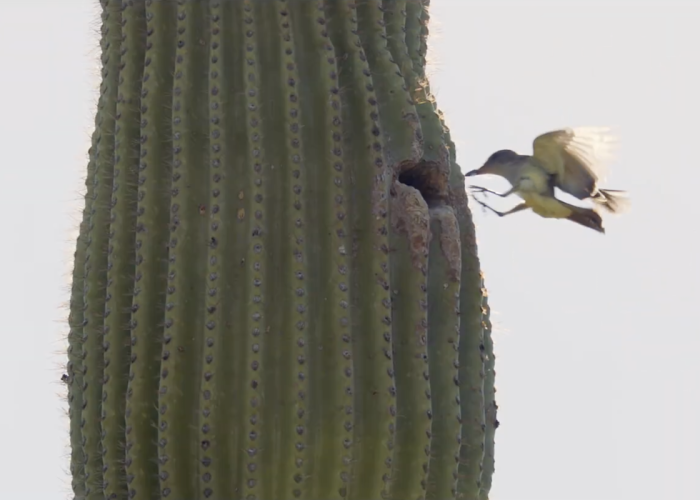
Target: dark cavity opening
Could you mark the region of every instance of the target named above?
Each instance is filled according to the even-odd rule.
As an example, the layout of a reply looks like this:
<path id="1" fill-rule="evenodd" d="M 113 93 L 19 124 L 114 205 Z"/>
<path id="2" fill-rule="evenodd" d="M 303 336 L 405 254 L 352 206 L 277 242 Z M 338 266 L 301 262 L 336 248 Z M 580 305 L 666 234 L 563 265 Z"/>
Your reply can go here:
<path id="1" fill-rule="evenodd" d="M 409 161 L 405 161 L 400 164 L 398 170 L 398 181 L 403 184 L 410 186 L 418 190 L 426 202 L 429 207 L 443 205 L 447 203 L 448 188 L 448 177 L 449 173 L 448 169 L 433 161 L 420 160 L 417 162 Z"/>

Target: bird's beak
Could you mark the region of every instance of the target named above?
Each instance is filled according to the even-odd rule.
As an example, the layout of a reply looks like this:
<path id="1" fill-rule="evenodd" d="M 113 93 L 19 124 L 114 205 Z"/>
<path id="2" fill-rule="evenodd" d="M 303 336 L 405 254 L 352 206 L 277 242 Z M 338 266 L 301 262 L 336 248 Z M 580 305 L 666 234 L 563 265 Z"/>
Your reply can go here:
<path id="1" fill-rule="evenodd" d="M 478 175 L 480 174 L 480 169 L 475 169 L 477 170 L 472 170 L 466 173 L 465 176 L 466 177 Z"/>

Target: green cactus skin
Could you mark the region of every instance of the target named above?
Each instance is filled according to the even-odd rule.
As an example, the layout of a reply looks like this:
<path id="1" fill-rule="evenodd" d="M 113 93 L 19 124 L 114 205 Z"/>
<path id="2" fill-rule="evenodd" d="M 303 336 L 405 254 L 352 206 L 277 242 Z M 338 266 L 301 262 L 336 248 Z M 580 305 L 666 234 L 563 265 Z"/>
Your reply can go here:
<path id="1" fill-rule="evenodd" d="M 462 414 L 461 440 L 458 489 L 458 498 L 475 499 L 480 497 L 485 441 L 484 350 L 484 311 L 482 307 L 483 297 L 486 291 L 483 285 L 483 276 L 480 269 L 474 232 L 474 225 L 467 204 L 464 177 L 455 162 L 455 150 L 448 131 L 445 125 L 445 139 L 450 153 L 451 201 L 450 205 L 454 207 L 460 230 L 460 238 L 462 259 L 460 301 L 459 379 Z"/>
<path id="2" fill-rule="evenodd" d="M 325 6 L 329 38 L 336 55 L 341 114 L 341 123 L 346 124 L 343 129 L 343 145 L 336 169 L 347 170 L 350 177 L 343 198 L 348 207 L 351 231 L 342 247 L 350 254 L 349 279 L 349 320 L 352 326 L 348 338 L 353 365 L 353 439 L 348 443 L 351 468 L 347 477 L 347 486 L 333 495 L 346 494 L 348 499 L 377 498 L 386 495 L 393 459 L 393 435 L 396 425 L 395 387 L 392 342 L 388 222 L 389 210 L 388 189 L 391 178 L 384 149 L 375 84 L 358 32 L 359 11 L 347 1 L 328 1 Z M 405 127 L 398 126 L 397 135 L 407 132 Z M 344 212 L 338 211 L 335 217 L 345 217 Z"/>
<path id="3" fill-rule="evenodd" d="M 488 295 L 484 293 L 484 354 L 486 358 L 484 369 L 485 373 L 484 394 L 485 398 L 486 418 L 485 450 L 484 457 L 480 496 L 480 500 L 488 500 L 488 496 L 492 485 L 492 479 L 495 469 L 494 444 L 495 431 L 499 424 L 497 417 L 498 406 L 495 400 L 495 357 L 492 336 L 492 325 L 490 319 L 490 308 L 488 302 Z"/>
<path id="4" fill-rule="evenodd" d="M 134 148 L 140 138 L 139 121 L 140 81 L 143 75 L 144 46 L 141 40 L 145 26 L 145 12 L 143 3 L 127 5 L 121 12 L 121 34 L 119 71 L 114 128 L 115 137 L 109 238 L 107 252 L 108 258 L 103 346 L 104 350 L 104 381 L 102 389 L 102 432 L 103 476 L 105 497 L 124 497 L 126 493 L 125 469 L 121 464 L 124 460 L 124 431 L 126 424 L 126 394 L 129 372 L 125 369 L 129 364 L 130 344 L 127 340 L 130 336 L 129 326 L 134 288 L 135 234 L 133 229 L 136 225 L 137 201 L 134 188 L 138 181 L 138 156 Z"/>
<path id="5" fill-rule="evenodd" d="M 137 206 L 134 277 L 134 293 L 130 325 L 131 331 L 131 349 L 128 391 L 126 395 L 125 462 L 128 491 L 142 492 L 145 498 L 158 498 L 160 490 L 159 479 L 159 462 L 158 419 L 161 412 L 157 398 L 161 373 L 160 357 L 163 346 L 167 286 L 165 281 L 168 271 L 168 241 L 173 153 L 171 121 L 174 58 L 175 54 L 175 4 L 170 2 L 154 2 L 146 8 L 144 32 L 140 38 L 145 46 L 140 101 Z"/>
<path id="6" fill-rule="evenodd" d="M 87 170 L 84 214 L 76 247 L 69 317 L 68 375 L 72 483 L 75 499 L 210 499 L 487 500 L 491 482 L 496 415 L 493 355 L 488 307 L 462 175 L 450 135 L 426 82 L 428 0 L 102 0 L 102 82 Z"/>
<path id="7" fill-rule="evenodd" d="M 393 463 L 395 467 L 390 490 L 390 498 L 421 498 L 425 493 L 431 448 L 431 412 L 427 338 L 429 329 L 428 318 L 428 249 L 430 234 L 427 204 L 416 189 L 399 183 L 394 186 L 397 195 L 392 199 L 392 225 L 395 230 L 390 233 L 390 244 L 394 254 L 391 259 L 392 311 L 392 324 L 394 331 L 394 372 L 396 380 L 397 404 L 396 410 L 401 419 L 396 429 Z M 415 272 L 405 272 L 413 267 Z"/>
<path id="8" fill-rule="evenodd" d="M 461 415 L 459 385 L 460 305 L 461 257 L 458 222 L 451 207 L 441 206 L 430 209 L 431 223 L 430 264 L 428 270 L 428 337 L 431 393 L 433 420 L 431 455 L 426 499 L 456 498 L 461 437 Z"/>
<path id="9" fill-rule="evenodd" d="M 69 330 L 67 355 L 68 359 L 67 366 L 67 389 L 68 411 L 70 422 L 70 431 L 71 454 L 70 469 L 72 478 L 71 485 L 76 498 L 85 498 L 85 456 L 82 443 L 82 428 L 81 430 L 83 395 L 82 351 L 84 318 L 84 290 L 85 284 L 84 271 L 87 248 L 87 235 L 90 217 L 89 211 L 91 206 L 89 202 L 94 196 L 94 188 L 91 182 L 86 182 L 85 206 L 74 253 L 74 268 L 72 274 L 72 281 L 68 322 Z M 94 152 L 96 145 L 97 131 L 92 135 L 92 145 L 88 153 L 87 177 L 88 181 L 94 179 L 95 171 Z"/>
<path id="10" fill-rule="evenodd" d="M 108 431 L 103 435 L 103 417 L 119 428 L 124 427 L 113 421 L 114 415 L 107 413 L 110 406 L 117 405 L 121 394 L 105 392 L 115 383 L 108 378 L 115 366 L 124 370 L 126 360 L 119 359 L 123 342 L 115 342 L 116 357 L 109 344 L 113 334 L 108 331 L 112 309 L 107 300 L 109 283 L 110 249 L 116 234 L 116 227 L 112 227 L 110 218 L 118 209 L 111 210 L 114 180 L 116 115 L 121 38 L 121 10 L 117 4 L 104 2 L 103 7 L 101 48 L 103 68 L 96 124 L 97 135 L 92 153 L 94 159 L 93 196 L 87 202 L 90 216 L 85 235 L 84 290 L 83 294 L 84 308 L 82 354 L 82 367 L 83 381 L 80 420 L 84 461 L 85 497 L 89 500 L 103 498 L 104 458 L 115 456 L 109 446 L 113 434 Z M 115 365 L 110 364 L 113 357 Z M 116 385 L 122 385 L 118 379 Z M 118 316 L 121 311 L 115 310 Z"/>

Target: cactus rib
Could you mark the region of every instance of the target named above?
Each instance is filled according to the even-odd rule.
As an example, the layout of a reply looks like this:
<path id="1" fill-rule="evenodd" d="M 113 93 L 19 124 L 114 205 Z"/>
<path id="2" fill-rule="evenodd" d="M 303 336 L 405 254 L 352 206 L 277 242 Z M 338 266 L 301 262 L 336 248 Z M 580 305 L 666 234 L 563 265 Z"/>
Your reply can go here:
<path id="1" fill-rule="evenodd" d="M 124 469 L 120 465 L 124 459 L 125 397 L 129 373 L 123 368 L 129 364 L 131 343 L 129 330 L 134 282 L 135 248 L 136 195 L 132 187 L 137 184 L 139 153 L 140 94 L 143 71 L 144 52 L 141 37 L 146 28 L 143 3 L 129 4 L 124 2 L 121 17 L 121 40 L 119 70 L 122 76 L 118 83 L 115 122 L 115 149 L 108 256 L 105 320 L 104 331 L 104 381 L 102 389 L 103 403 L 102 450 L 104 457 L 104 493 L 107 498 L 125 496 L 127 484 Z"/>
<path id="2" fill-rule="evenodd" d="M 343 156 L 341 105 L 337 66 L 322 0 L 290 3 L 291 17 L 297 54 L 304 54 L 298 60 L 298 73 L 309 77 L 308 85 L 299 85 L 300 112 L 306 121 L 320 126 L 301 128 L 303 155 L 307 179 L 305 198 L 307 204 L 316 204 L 316 210 L 306 210 L 307 249 L 316 249 L 316 254 L 308 260 L 308 316 L 318 320 L 309 322 L 308 373 L 323 373 L 324 377 L 309 377 L 309 428 L 316 431 L 308 433 L 309 455 L 307 459 L 308 470 L 315 471 L 306 479 L 309 497 L 329 499 L 345 497 L 350 476 L 351 446 L 353 435 L 353 380 L 352 347 L 349 341 L 350 322 L 349 285 L 350 274 L 347 206 L 350 195 L 347 170 Z"/>
<path id="3" fill-rule="evenodd" d="M 114 161 L 115 123 L 117 92 L 116 77 L 119 72 L 121 38 L 120 34 L 121 16 L 120 2 L 116 0 L 103 0 L 101 50 L 103 82 L 100 89 L 96 122 L 98 133 L 94 150 L 95 160 L 94 193 L 91 202 L 85 264 L 84 317 L 84 340 L 82 344 L 83 370 L 83 405 L 81 421 L 85 464 L 85 497 L 89 500 L 102 498 L 104 489 L 103 478 L 102 435 L 102 387 L 104 383 L 104 319 L 108 310 L 106 303 L 108 241 L 110 228 L 110 210 Z"/>
<path id="4" fill-rule="evenodd" d="M 392 480 L 388 498 L 397 499 L 410 498 L 415 499 L 424 498 L 431 444 L 431 419 L 432 413 L 427 351 L 428 321 L 427 269 L 428 265 L 428 243 L 430 238 L 428 206 L 417 189 L 395 181 L 391 189 L 391 231 L 389 237 L 392 252 L 391 265 L 392 322 L 396 333 L 393 337 L 395 368 L 397 411 Z"/>
<path id="5" fill-rule="evenodd" d="M 462 257 L 457 219 L 451 207 L 440 206 L 430 209 L 431 227 L 430 260 L 428 270 L 428 291 L 430 298 L 428 316 L 428 329 L 430 333 L 428 345 L 429 368 L 433 406 L 433 428 L 431 453 L 426 500 L 437 500 L 455 497 L 461 439 L 461 415 L 459 385 L 459 362 L 460 324 L 459 307 Z"/>
<path id="6" fill-rule="evenodd" d="M 175 62 L 172 92 L 172 121 L 173 155 L 169 230 L 169 246 L 165 317 L 158 404 L 159 408 L 158 430 L 160 494 L 176 500 L 196 498 L 197 482 L 194 472 L 211 444 L 208 440 L 200 440 L 193 430 L 199 428 L 201 415 L 206 411 L 199 399 L 207 399 L 206 390 L 202 388 L 199 373 L 214 360 L 203 354 L 204 344 L 209 340 L 209 329 L 204 326 L 204 306 L 206 262 L 207 253 L 203 250 L 212 244 L 208 239 L 206 219 L 201 210 L 202 203 L 209 199 L 207 167 L 209 157 L 208 138 L 208 79 L 200 77 L 207 74 L 208 34 L 203 28 L 206 14 L 197 2 L 178 1 L 177 10 Z"/>
<path id="7" fill-rule="evenodd" d="M 128 385 L 126 395 L 126 475 L 129 498 L 154 497 L 160 495 L 158 468 L 158 414 L 164 410 L 154 402 L 159 386 L 160 364 L 155 361 L 161 358 L 167 283 L 167 254 L 170 188 L 167 180 L 171 178 L 172 148 L 170 116 L 173 74 L 171 70 L 174 58 L 176 5 L 166 2 L 146 2 L 145 9 L 146 26 L 140 108 L 140 126 L 137 200 L 135 234 L 135 271 L 131 318 L 131 349 Z"/>
<path id="8" fill-rule="evenodd" d="M 492 484 L 492 479 L 495 468 L 494 447 L 494 441 L 495 431 L 499 424 L 497 417 L 497 411 L 498 407 L 495 400 L 495 358 L 493 341 L 492 336 L 492 326 L 490 318 L 490 307 L 488 303 L 488 295 L 484 294 L 483 306 L 484 336 L 485 375 L 484 388 L 485 410 L 486 419 L 485 446 L 480 494 L 480 500 L 488 500 Z"/>

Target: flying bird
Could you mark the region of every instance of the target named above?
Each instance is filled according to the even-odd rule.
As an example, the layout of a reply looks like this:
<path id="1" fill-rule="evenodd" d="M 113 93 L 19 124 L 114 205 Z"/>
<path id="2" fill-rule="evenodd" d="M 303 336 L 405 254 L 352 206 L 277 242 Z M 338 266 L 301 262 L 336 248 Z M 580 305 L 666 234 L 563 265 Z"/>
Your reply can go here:
<path id="1" fill-rule="evenodd" d="M 604 171 L 604 160 L 609 156 L 614 140 L 606 127 L 582 127 L 557 130 L 545 133 L 534 139 L 532 155 L 521 155 L 511 150 L 500 150 L 492 154 L 480 168 L 469 172 L 465 176 L 488 174 L 498 175 L 506 179 L 512 186 L 506 193 L 498 193 L 479 186 L 470 186 L 474 192 L 494 194 L 501 197 L 517 194 L 524 202 L 505 212 L 499 212 L 483 202 L 475 198 L 478 203 L 501 217 L 527 209 L 545 218 L 567 219 L 605 234 L 602 218 L 596 209 L 572 205 L 556 198 L 554 189 L 558 188 L 581 200 L 589 199 L 597 206 L 611 213 L 621 213 L 627 206 L 626 191 L 598 188 L 598 182 Z"/>

